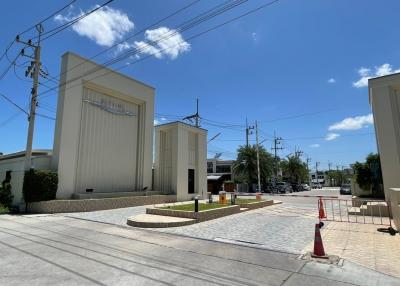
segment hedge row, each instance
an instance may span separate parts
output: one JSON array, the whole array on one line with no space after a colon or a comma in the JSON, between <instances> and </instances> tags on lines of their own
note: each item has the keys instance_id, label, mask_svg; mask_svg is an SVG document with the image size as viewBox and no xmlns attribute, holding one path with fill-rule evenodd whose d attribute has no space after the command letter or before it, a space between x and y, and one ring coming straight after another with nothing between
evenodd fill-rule
<instances>
[{"instance_id":1,"label":"hedge row","mask_svg":"<svg viewBox=\"0 0 400 286\"><path fill-rule=\"evenodd\" d=\"M31 169L25 173L23 185L23 196L26 203L31 202L36 202L41 201L52 200L56 198L56 195L58 183L58 176L56 172L49 171L45 170L37 170Z\"/></svg>"}]
</instances>

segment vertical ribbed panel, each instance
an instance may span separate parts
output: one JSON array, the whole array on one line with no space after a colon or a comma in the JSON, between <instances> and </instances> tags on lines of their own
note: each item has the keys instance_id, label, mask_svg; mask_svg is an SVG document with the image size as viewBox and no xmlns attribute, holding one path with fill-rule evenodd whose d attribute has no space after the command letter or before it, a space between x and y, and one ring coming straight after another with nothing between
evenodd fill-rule
<instances>
[{"instance_id":1,"label":"vertical ribbed panel","mask_svg":"<svg viewBox=\"0 0 400 286\"><path fill-rule=\"evenodd\" d=\"M81 129L79 144L79 154L76 178L76 190L83 193L87 189L92 189L96 192L107 192L130 191L135 191L137 158L138 124L138 105L128 102L85 88L82 106ZM125 114L117 114L112 111L122 111L135 114L134 116ZM103 109L106 106L108 110Z\"/></svg>"},{"instance_id":2,"label":"vertical ribbed panel","mask_svg":"<svg viewBox=\"0 0 400 286\"><path fill-rule=\"evenodd\" d=\"M192 132L188 132L188 162L189 168L194 169L196 168L196 134Z\"/></svg>"},{"instance_id":3,"label":"vertical ribbed panel","mask_svg":"<svg viewBox=\"0 0 400 286\"><path fill-rule=\"evenodd\" d=\"M160 170L160 190L164 192L172 192L172 151L171 132L169 131L166 132L162 131L160 133Z\"/></svg>"}]
</instances>

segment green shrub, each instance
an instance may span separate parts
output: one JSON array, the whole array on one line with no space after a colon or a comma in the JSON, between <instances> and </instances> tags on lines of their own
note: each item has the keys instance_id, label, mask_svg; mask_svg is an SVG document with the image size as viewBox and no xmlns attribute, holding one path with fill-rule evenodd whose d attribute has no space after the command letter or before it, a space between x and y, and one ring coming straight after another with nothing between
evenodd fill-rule
<instances>
[{"instance_id":1,"label":"green shrub","mask_svg":"<svg viewBox=\"0 0 400 286\"><path fill-rule=\"evenodd\" d=\"M10 212L9 208L1 204L0 205L0 214L6 214Z\"/></svg>"},{"instance_id":2,"label":"green shrub","mask_svg":"<svg viewBox=\"0 0 400 286\"><path fill-rule=\"evenodd\" d=\"M24 180L23 185L23 193L24 199L26 203L31 202L36 202L41 201L52 200L56 198L57 187L58 183L58 178L57 173L51 171L43 170L37 170L31 169L25 172Z\"/></svg>"},{"instance_id":3,"label":"green shrub","mask_svg":"<svg viewBox=\"0 0 400 286\"><path fill-rule=\"evenodd\" d=\"M0 205L4 206L5 207L9 207L12 205L13 197L12 193L11 192L11 184L3 181L2 185L0 188Z\"/></svg>"},{"instance_id":4,"label":"green shrub","mask_svg":"<svg viewBox=\"0 0 400 286\"><path fill-rule=\"evenodd\" d=\"M2 181L0 189L0 205L5 208L10 208L12 205L13 200L13 196L11 190L11 183L10 185L11 179L11 175L12 171L7 171L6 174L5 179Z\"/></svg>"}]
</instances>

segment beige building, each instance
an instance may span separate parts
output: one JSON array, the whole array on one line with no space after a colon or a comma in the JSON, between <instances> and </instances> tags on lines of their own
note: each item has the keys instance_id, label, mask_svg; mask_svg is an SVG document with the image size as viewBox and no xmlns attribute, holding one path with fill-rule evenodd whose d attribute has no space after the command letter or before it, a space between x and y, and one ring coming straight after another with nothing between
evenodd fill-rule
<instances>
[{"instance_id":1,"label":"beige building","mask_svg":"<svg viewBox=\"0 0 400 286\"><path fill-rule=\"evenodd\" d=\"M400 160L400 73L368 80L369 82L369 99L373 112L377 143L380 156L385 195L386 200L390 203L393 216L397 229L400 229L400 188Z\"/></svg>"},{"instance_id":2,"label":"beige building","mask_svg":"<svg viewBox=\"0 0 400 286\"><path fill-rule=\"evenodd\" d=\"M185 200L206 193L206 143L207 131L182 123L167 124L157 127L156 132L157 148L155 162L156 188L152 191L153 181L152 170L153 160L154 106L155 91L153 87L99 65L67 51L62 57L61 72L53 150L34 152L32 162L35 169L50 169L57 172L59 181L56 199L67 199L123 197L145 192L176 194L178 200ZM7 171L12 171L11 185L15 204L21 203L24 168L24 152L0 156L0 175L4 178Z\"/></svg>"},{"instance_id":3,"label":"beige building","mask_svg":"<svg viewBox=\"0 0 400 286\"><path fill-rule=\"evenodd\" d=\"M155 180L155 189L165 193L176 193L178 201L183 201L198 196L205 198L207 194L207 175L206 171L207 167L206 163L207 145L207 131L181 122L174 122L155 127L155 160L154 164Z\"/></svg>"},{"instance_id":4,"label":"beige building","mask_svg":"<svg viewBox=\"0 0 400 286\"><path fill-rule=\"evenodd\" d=\"M57 110L57 117L54 140L52 164L52 169L58 171L59 177L59 185L56 198L69 198L74 193L84 193L89 190L96 192L120 192L139 191L146 187L151 188L152 149L153 137L154 103L154 88L119 73L110 70L71 53L67 53L62 56L61 79Z\"/></svg>"}]
</instances>

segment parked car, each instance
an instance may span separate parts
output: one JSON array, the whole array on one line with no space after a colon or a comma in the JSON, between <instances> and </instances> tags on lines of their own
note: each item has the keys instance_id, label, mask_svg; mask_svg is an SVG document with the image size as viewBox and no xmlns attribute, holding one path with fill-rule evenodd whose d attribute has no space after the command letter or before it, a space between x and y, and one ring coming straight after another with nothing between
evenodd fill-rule
<instances>
[{"instance_id":1,"label":"parked car","mask_svg":"<svg viewBox=\"0 0 400 286\"><path fill-rule=\"evenodd\" d=\"M266 183L263 187L264 187L262 191L262 192L267 193L272 193L274 189L274 187L272 183L270 182Z\"/></svg>"},{"instance_id":2,"label":"parked car","mask_svg":"<svg viewBox=\"0 0 400 286\"><path fill-rule=\"evenodd\" d=\"M351 195L351 185L349 184L342 184L340 188L340 194L343 195Z\"/></svg>"},{"instance_id":3,"label":"parked car","mask_svg":"<svg viewBox=\"0 0 400 286\"><path fill-rule=\"evenodd\" d=\"M313 183L312 186L313 189L322 189L322 186L318 183Z\"/></svg>"},{"instance_id":4,"label":"parked car","mask_svg":"<svg viewBox=\"0 0 400 286\"><path fill-rule=\"evenodd\" d=\"M296 183L292 183L291 185L293 192L298 192L302 191L301 186L300 184Z\"/></svg>"},{"instance_id":5,"label":"parked car","mask_svg":"<svg viewBox=\"0 0 400 286\"><path fill-rule=\"evenodd\" d=\"M289 193L293 192L293 189L292 188L288 183L284 182L278 182L275 184L275 188L278 193L284 193L291 192Z\"/></svg>"},{"instance_id":6,"label":"parked car","mask_svg":"<svg viewBox=\"0 0 400 286\"><path fill-rule=\"evenodd\" d=\"M302 191L310 191L311 189L311 187L307 184L301 184L301 187Z\"/></svg>"}]
</instances>

